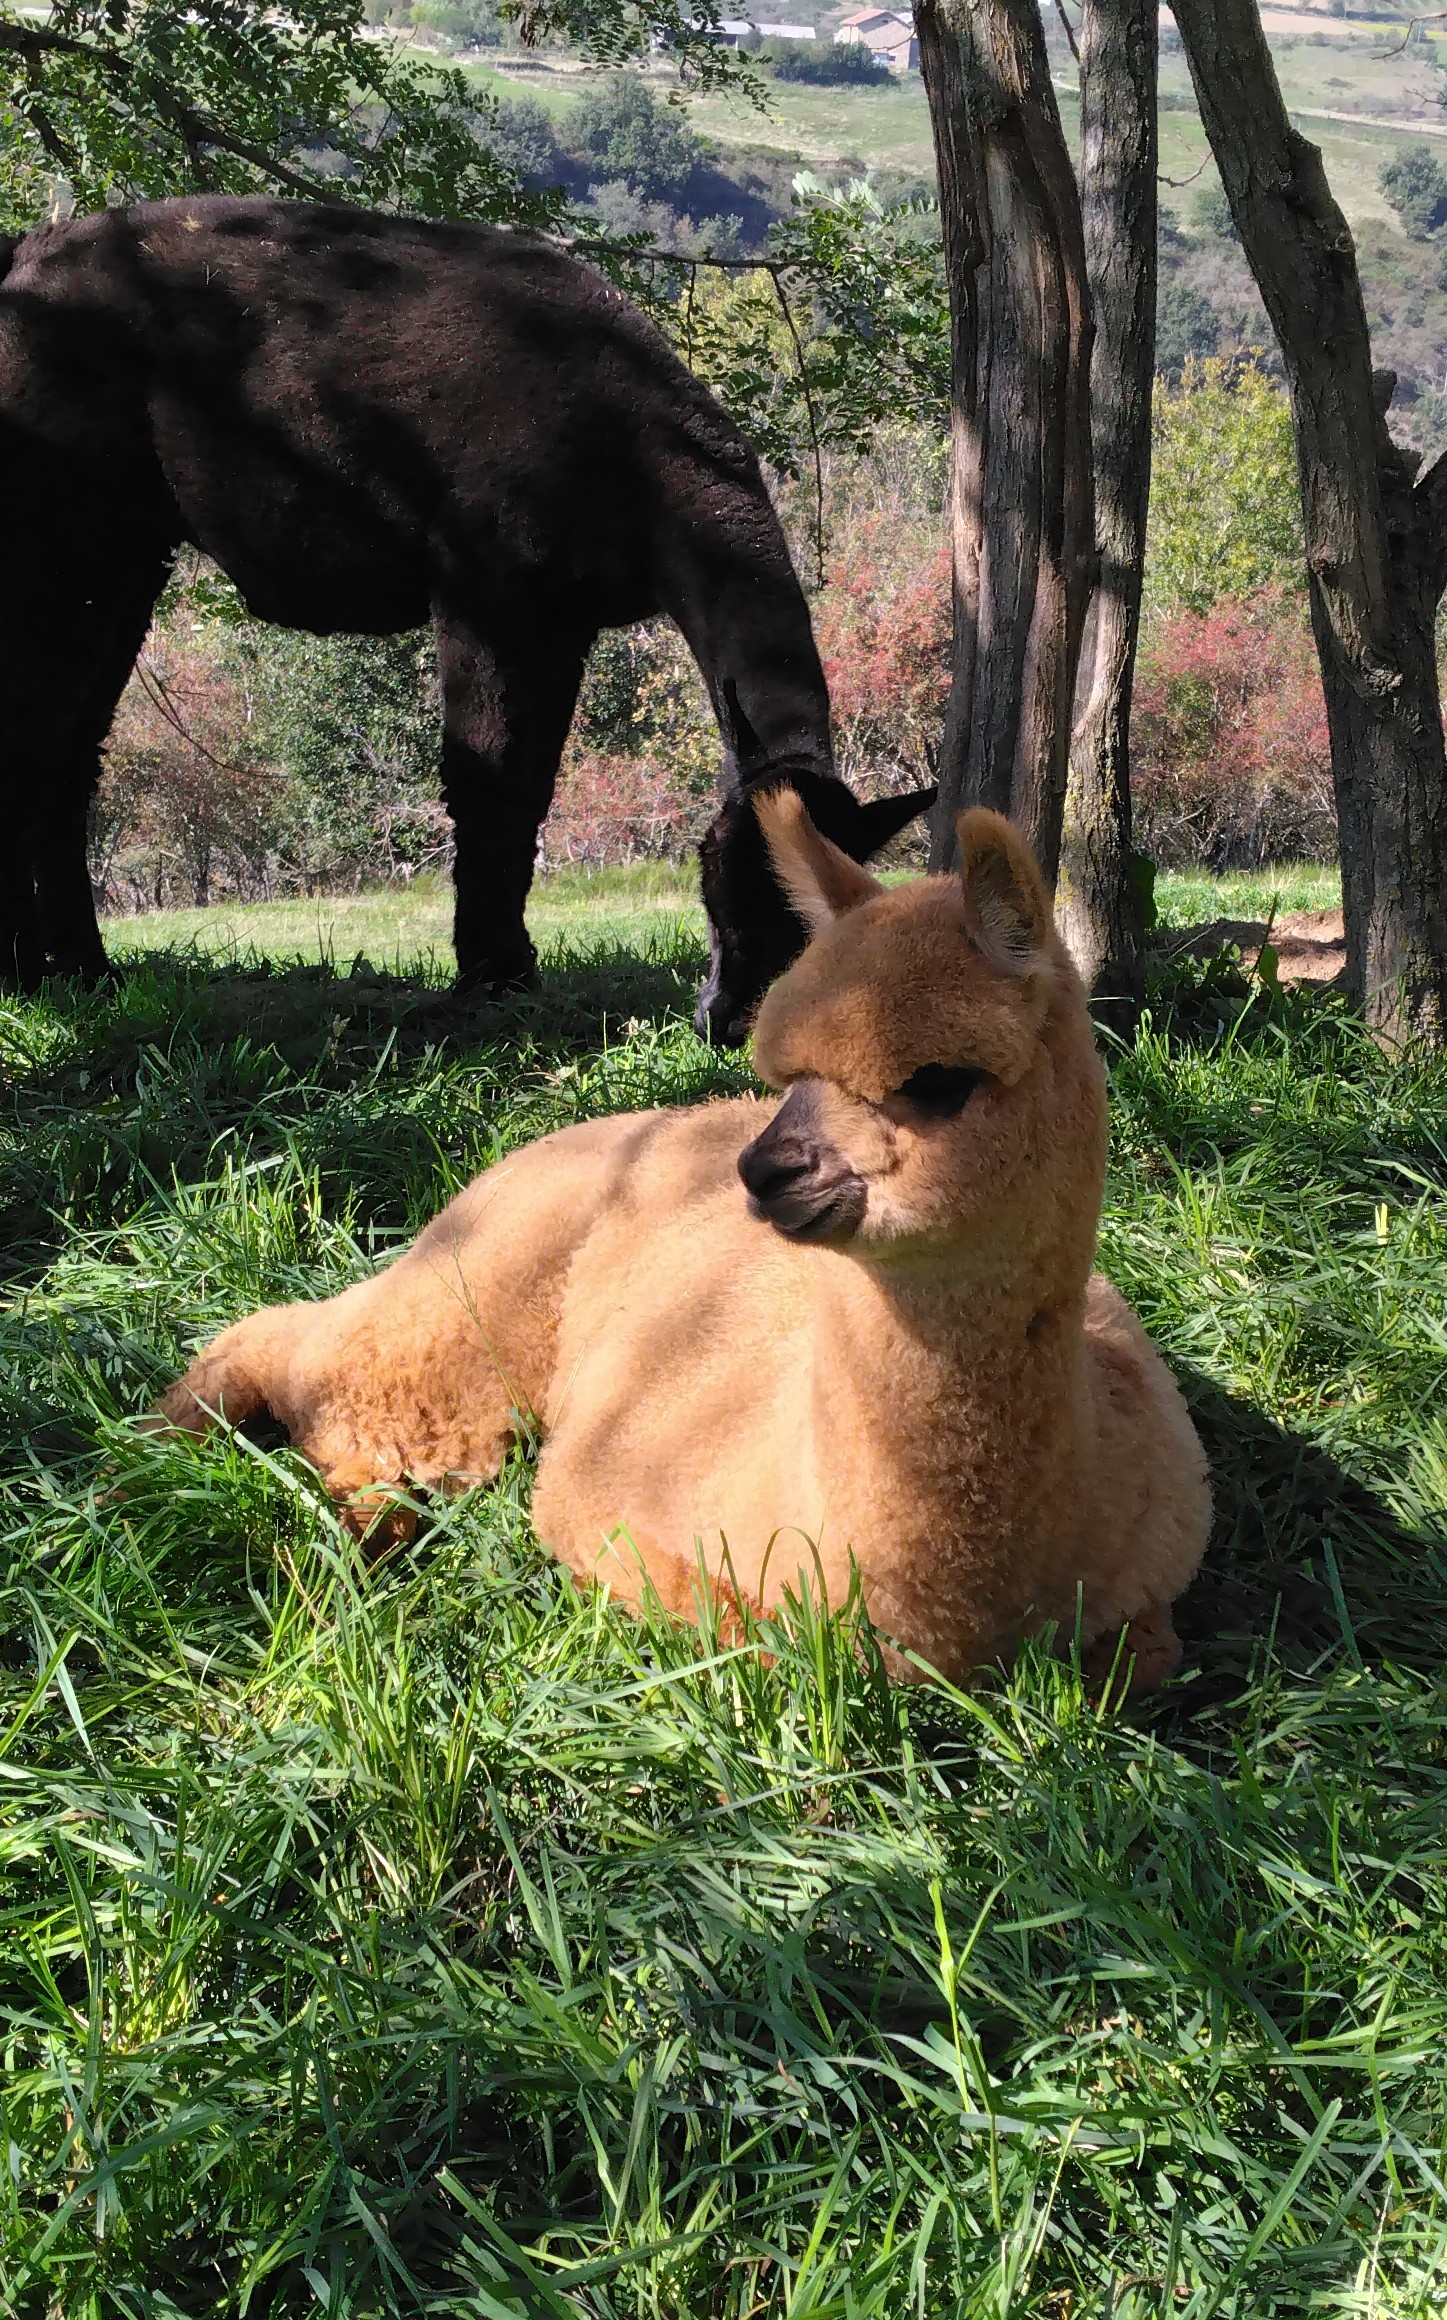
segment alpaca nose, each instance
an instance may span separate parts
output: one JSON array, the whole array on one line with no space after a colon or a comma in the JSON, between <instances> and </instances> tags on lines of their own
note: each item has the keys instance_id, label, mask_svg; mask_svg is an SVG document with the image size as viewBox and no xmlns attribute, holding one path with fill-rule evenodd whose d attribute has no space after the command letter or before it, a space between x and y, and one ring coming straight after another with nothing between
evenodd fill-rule
<instances>
[{"instance_id":1,"label":"alpaca nose","mask_svg":"<svg viewBox=\"0 0 1447 2320\"><path fill-rule=\"evenodd\" d=\"M802 1080L793 1085L770 1125L739 1155L738 1172L747 1190L761 1206L765 1207L809 1178L820 1175L822 1154L817 1118L818 1084Z\"/></svg>"},{"instance_id":2,"label":"alpaca nose","mask_svg":"<svg viewBox=\"0 0 1447 2320\"><path fill-rule=\"evenodd\" d=\"M744 1150L738 1161L739 1174L747 1189L760 1205L766 1207L807 1178L813 1177L818 1171L818 1151L811 1147L801 1148L790 1139L774 1143L766 1136Z\"/></svg>"},{"instance_id":3,"label":"alpaca nose","mask_svg":"<svg viewBox=\"0 0 1447 2320\"><path fill-rule=\"evenodd\" d=\"M820 1088L817 1081L796 1082L771 1124L739 1155L738 1172L750 1195L753 1212L790 1239L817 1240L846 1236L858 1226L867 1202L867 1189L843 1156L821 1132L818 1121Z\"/></svg>"}]
</instances>

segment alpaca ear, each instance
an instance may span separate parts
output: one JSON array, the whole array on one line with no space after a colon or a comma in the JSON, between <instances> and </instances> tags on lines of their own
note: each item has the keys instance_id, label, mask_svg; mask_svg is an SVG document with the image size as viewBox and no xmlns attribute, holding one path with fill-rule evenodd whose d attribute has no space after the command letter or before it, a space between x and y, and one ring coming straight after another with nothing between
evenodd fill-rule
<instances>
[{"instance_id":1,"label":"alpaca ear","mask_svg":"<svg viewBox=\"0 0 1447 2320\"><path fill-rule=\"evenodd\" d=\"M796 789L784 788L763 793L752 802L777 876L796 913L814 935L838 917L884 890L872 876L815 828Z\"/></svg>"},{"instance_id":2,"label":"alpaca ear","mask_svg":"<svg viewBox=\"0 0 1447 2320\"><path fill-rule=\"evenodd\" d=\"M901 797L881 798L861 805L846 848L856 862L867 862L918 815L933 805L938 794L936 784Z\"/></svg>"},{"instance_id":3,"label":"alpaca ear","mask_svg":"<svg viewBox=\"0 0 1447 2320\"><path fill-rule=\"evenodd\" d=\"M1013 824L1000 814L983 808L972 808L960 816L956 826L960 855L967 930L976 949L1000 971L1019 978L1044 965L1053 923L1050 901L1031 849Z\"/></svg>"}]
</instances>

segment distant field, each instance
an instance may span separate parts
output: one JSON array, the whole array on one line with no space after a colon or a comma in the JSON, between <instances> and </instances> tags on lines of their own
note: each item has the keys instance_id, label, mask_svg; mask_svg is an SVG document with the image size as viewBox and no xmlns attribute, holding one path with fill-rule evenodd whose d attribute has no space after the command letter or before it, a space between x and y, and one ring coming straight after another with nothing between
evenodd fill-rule
<instances>
[{"instance_id":1,"label":"distant field","mask_svg":"<svg viewBox=\"0 0 1447 2320\"><path fill-rule=\"evenodd\" d=\"M1401 37L1390 23L1372 27L1300 11L1268 11L1266 18L1285 98L1304 131L1322 150L1333 189L1353 224L1372 218L1395 222L1377 184L1380 165L1405 143L1447 137L1447 111L1436 101L1447 80L1428 60L1434 45L1394 55L1385 52ZM877 90L826 88L768 82L765 112L734 96L696 95L688 99L690 117L701 131L728 146L770 145L798 154L802 166L857 158L870 166L930 175L934 163L922 82L914 76ZM1213 164L1194 175L1208 153L1183 56L1162 58L1161 167L1164 199L1184 208L1216 179ZM504 97L525 90L557 117L575 100L590 71L570 60L510 58L496 65L470 61L463 69L481 90ZM1075 70L1066 65L1056 82L1068 135L1074 140L1078 124ZM655 68L660 87L670 83L666 70ZM1309 36L1318 30L1332 37L1320 42Z\"/></svg>"},{"instance_id":2,"label":"distant field","mask_svg":"<svg viewBox=\"0 0 1447 2320\"><path fill-rule=\"evenodd\" d=\"M345 968L360 956L379 968L423 973L444 982L451 974L451 892L444 882L428 878L406 888L270 903L160 912L106 922L107 946L118 955L163 951L243 964L254 959L320 962ZM688 866L646 864L598 871L564 869L538 880L528 913L531 932L545 957L611 944L641 949L693 936L702 946L703 922L694 875ZM1156 898L1164 920L1188 925L1220 916L1255 918L1337 906L1340 885L1336 870L1323 865L1292 864L1216 878L1205 872L1160 877Z\"/></svg>"}]
</instances>

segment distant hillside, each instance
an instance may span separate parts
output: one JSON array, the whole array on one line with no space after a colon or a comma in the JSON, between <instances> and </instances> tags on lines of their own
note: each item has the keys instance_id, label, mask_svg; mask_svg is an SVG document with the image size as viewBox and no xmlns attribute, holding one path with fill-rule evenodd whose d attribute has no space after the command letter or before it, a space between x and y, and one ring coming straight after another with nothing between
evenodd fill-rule
<instances>
[{"instance_id":1,"label":"distant hillside","mask_svg":"<svg viewBox=\"0 0 1447 2320\"><path fill-rule=\"evenodd\" d=\"M1381 188L1381 169L1409 148L1427 148L1447 166L1447 23L1409 28L1414 9L1379 0L1370 9L1329 0L1302 0L1300 5L1262 10L1285 95L1297 126L1321 148L1333 188L1355 230L1377 356L1402 379L1392 421L1399 434L1431 451L1447 445L1447 227L1410 237ZM923 89L917 75L876 88L827 87L771 80L766 114L737 98L688 97L686 119L710 148L683 222L735 216L743 248L753 247L788 202L791 176L802 166L844 177L868 171L895 193L932 185L932 151ZM1163 10L1161 94L1163 200L1161 362L1172 372L1190 355L1254 345L1275 359L1269 327L1223 206L1173 22ZM513 99L526 92L558 130L593 74L560 51L529 57L492 49L483 79ZM1045 12L1047 39L1067 133L1074 135L1078 102L1077 72L1052 9ZM830 32L841 8L788 11L789 18ZM620 194L602 193L601 208L622 222L631 212ZM647 75L661 96L678 92L662 63Z\"/></svg>"}]
</instances>

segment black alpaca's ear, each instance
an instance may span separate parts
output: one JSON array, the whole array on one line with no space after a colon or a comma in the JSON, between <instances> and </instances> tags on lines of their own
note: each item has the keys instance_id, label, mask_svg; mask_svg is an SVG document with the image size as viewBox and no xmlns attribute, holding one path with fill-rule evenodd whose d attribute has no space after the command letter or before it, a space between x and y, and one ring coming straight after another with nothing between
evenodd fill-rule
<instances>
[{"instance_id":1,"label":"black alpaca's ear","mask_svg":"<svg viewBox=\"0 0 1447 2320\"><path fill-rule=\"evenodd\" d=\"M798 791L791 787L759 793L753 805L780 887L812 937L835 919L884 891L871 876L842 849L817 830Z\"/></svg>"},{"instance_id":2,"label":"black alpaca's ear","mask_svg":"<svg viewBox=\"0 0 1447 2320\"><path fill-rule=\"evenodd\" d=\"M860 864L869 861L912 820L933 805L938 794L936 784L901 797L884 798L861 804L848 835L841 840L846 851Z\"/></svg>"}]
</instances>

